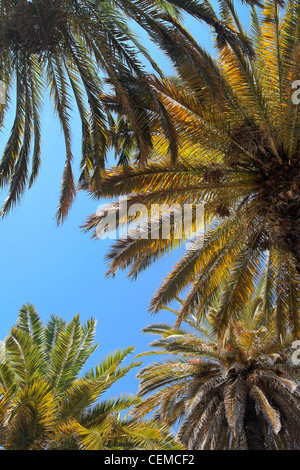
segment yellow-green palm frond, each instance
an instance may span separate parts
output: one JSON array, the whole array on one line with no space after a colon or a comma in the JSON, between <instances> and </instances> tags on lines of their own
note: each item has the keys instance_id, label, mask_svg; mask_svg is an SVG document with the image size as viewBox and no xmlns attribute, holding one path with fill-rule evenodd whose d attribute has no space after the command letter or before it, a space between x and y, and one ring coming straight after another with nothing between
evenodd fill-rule
<instances>
[{"instance_id":1,"label":"yellow-green palm frond","mask_svg":"<svg viewBox=\"0 0 300 470\"><path fill-rule=\"evenodd\" d=\"M196 249L188 250L175 265L173 269L163 281L151 301L151 308L154 312L158 312L163 305L168 303L177 296L191 283L191 289L186 298L191 306L195 306L199 303L199 311L201 311L201 302L206 302L215 291L219 292L219 289L222 285L221 274L227 277L229 268L228 261L232 259L232 255L237 248L234 244L237 240L237 225L235 220L229 219L221 225L207 230L202 249ZM206 294L201 300L197 294L203 287L207 288ZM230 248L227 243L227 234L232 239L232 245ZM182 315L187 309L187 301L182 306Z\"/></svg>"},{"instance_id":2,"label":"yellow-green palm frond","mask_svg":"<svg viewBox=\"0 0 300 470\"><path fill-rule=\"evenodd\" d=\"M124 447L136 449L144 449L149 451L153 450L174 451L178 450L182 452L186 448L176 439L174 437L170 430L169 426L158 423L154 420L143 420L127 419L122 422L122 429L124 433Z\"/></svg>"},{"instance_id":3,"label":"yellow-green palm frond","mask_svg":"<svg viewBox=\"0 0 300 470\"><path fill-rule=\"evenodd\" d=\"M42 448L44 442L51 438L55 428L57 418L56 413L57 407L55 397L49 384L43 380L38 379L16 393L4 417L4 424L7 430L7 433L4 439L5 449L38 449Z\"/></svg>"},{"instance_id":4,"label":"yellow-green palm frond","mask_svg":"<svg viewBox=\"0 0 300 470\"><path fill-rule=\"evenodd\" d=\"M262 217L256 207L260 199L259 193L255 194L257 186L251 170L233 171L224 170L222 166L205 164L179 163L175 169L170 169L165 162L151 164L144 168L135 168L130 166L123 170L117 169L107 174L94 197L123 197L119 201L100 207L97 213L88 220L84 228L93 231L93 236L101 238L106 229L107 214L115 220L114 228L125 233L112 247L107 256L109 263L108 274L115 274L117 270L129 268L129 276L133 278L158 259L186 242L204 228L203 246L194 249L190 246L171 272L163 281L151 302L151 310L158 312L160 307L171 301L186 287L190 288L181 311L178 321L188 315L191 310L199 306L199 321L207 305L223 291L223 303L219 313L219 331L226 327L249 299L257 285L257 277L265 262L265 250L269 247L271 229L267 215ZM185 204L204 205L204 214L201 222L194 217L188 230L182 231L179 236L176 230L181 227L180 220L175 217L174 207L177 205L182 216ZM295 326L295 335L297 335L297 291L294 284L295 297L287 317ZM278 277L277 284L289 296L293 295L288 283L282 283ZM287 302L278 317L285 323L284 317L287 312ZM168 222L168 236L163 236L163 222ZM161 210L162 214L152 217L156 205ZM159 236L153 236L153 229L156 225L159 229ZM271 249L273 257L276 256L277 248ZM297 282L293 274L289 282ZM286 272L280 263L281 272Z\"/></svg>"},{"instance_id":5,"label":"yellow-green palm frond","mask_svg":"<svg viewBox=\"0 0 300 470\"><path fill-rule=\"evenodd\" d=\"M107 449L114 450L184 450L184 447L174 439L168 427L150 420L124 419L118 416L111 416L101 424L88 428L81 427L77 431L80 441L80 445L86 450L103 450Z\"/></svg>"},{"instance_id":6,"label":"yellow-green palm frond","mask_svg":"<svg viewBox=\"0 0 300 470\"><path fill-rule=\"evenodd\" d=\"M76 377L84 363L94 350L96 346L91 346L85 337L85 332L80 323L79 315L77 315L67 326L58 333L56 340L50 352L49 359L49 368L47 372L49 375L49 379L57 393L61 393ZM81 353L81 346L83 350ZM94 330L94 324L92 328ZM94 334L93 330L92 338Z\"/></svg>"},{"instance_id":7,"label":"yellow-green palm frond","mask_svg":"<svg viewBox=\"0 0 300 470\"><path fill-rule=\"evenodd\" d=\"M37 344L34 341L32 337L27 334L22 330L14 327L5 341L5 353L7 360L7 365L14 378L14 382L18 384L18 386L29 385L34 380L38 378L42 370L42 361Z\"/></svg>"},{"instance_id":8,"label":"yellow-green palm frond","mask_svg":"<svg viewBox=\"0 0 300 470\"><path fill-rule=\"evenodd\" d=\"M105 389L109 387L117 380L121 378L127 374L131 369L136 367L140 365L140 362L132 361L128 366L123 366L122 364L126 357L134 351L134 347L129 347L129 348L117 350L101 360L101 361L96 367L89 370L85 373L85 379L89 380L93 380L102 384Z\"/></svg>"},{"instance_id":9,"label":"yellow-green palm frond","mask_svg":"<svg viewBox=\"0 0 300 470\"><path fill-rule=\"evenodd\" d=\"M136 418L121 418L121 413L127 413L141 401L139 397L124 394L116 397L105 399L104 395L114 383L142 364L135 359L124 365L123 363L133 351L133 347L117 350L101 360L94 368L83 371L83 367L96 348L95 339L96 320L92 318L83 324L77 314L69 323L53 314L45 325L33 305L27 304L20 309L16 324L7 335L0 365L0 444L2 448L14 450L75 450L108 449L181 449L166 427L150 421Z\"/></svg>"},{"instance_id":10,"label":"yellow-green palm frond","mask_svg":"<svg viewBox=\"0 0 300 470\"><path fill-rule=\"evenodd\" d=\"M218 313L218 331L225 330L235 320L258 286L260 273L265 270L265 284L272 285L271 294L267 293L261 305L261 313L266 319L275 318L279 336L287 327L296 338L299 334L298 317L298 274L300 270L299 193L300 181L298 152L299 142L299 105L292 100L292 82L297 79L299 44L299 6L297 0L286 3L266 0L261 10L252 8L249 33L244 26L232 1L224 0L221 4L220 13L224 26L237 36L244 36L255 50L255 55L247 54L241 45L227 38L219 49L217 57L211 57L176 20L167 19L170 34L178 34L178 45L174 52L173 60L179 76L174 78L152 78L152 83L177 132L177 160L170 159L168 141L161 122L148 97L143 104L137 85L134 92L138 105L149 113L149 131L153 139L157 139L157 154L154 145L151 155L153 161L144 166L130 164L124 168L106 170L99 186L83 186L96 199L113 199L111 203L89 218L84 228L101 237L101 226L108 214L114 218L121 235L108 254L109 274L115 275L118 269L126 269L130 278L134 278L151 264L186 242L190 234L195 235L195 225L185 238L177 239L175 235L175 223L171 220L169 237L152 238L147 218L153 204L165 205L180 204L182 210L185 203L204 205L204 235L202 247L186 251L158 288L150 303L150 310L156 312L184 291L185 297L177 325L194 309L198 307L200 321L206 309L222 293L222 303ZM130 214L121 212L117 197L127 199ZM107 99L115 106L119 105L118 96L111 96ZM276 310L270 311L270 297L276 298ZM198 7L193 3L193 14L200 19ZM116 110L124 117L121 104ZM139 205L139 210L134 213L134 204ZM209 14L216 17L215 12L211 9ZM167 38L165 48L171 46ZM131 150L138 147L132 143Z\"/></svg>"}]
</instances>

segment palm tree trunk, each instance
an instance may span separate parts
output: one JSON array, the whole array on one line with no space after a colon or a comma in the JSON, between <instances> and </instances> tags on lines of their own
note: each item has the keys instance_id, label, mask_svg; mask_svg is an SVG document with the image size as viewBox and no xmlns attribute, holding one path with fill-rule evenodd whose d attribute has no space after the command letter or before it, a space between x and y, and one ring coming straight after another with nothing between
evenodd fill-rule
<instances>
[{"instance_id":1,"label":"palm tree trunk","mask_svg":"<svg viewBox=\"0 0 300 470\"><path fill-rule=\"evenodd\" d=\"M300 273L300 238L298 235L298 240L295 240L296 237L293 237L293 242L290 242L289 245L289 250L293 257L294 257L295 263L295 267L299 275Z\"/></svg>"},{"instance_id":2,"label":"palm tree trunk","mask_svg":"<svg viewBox=\"0 0 300 470\"><path fill-rule=\"evenodd\" d=\"M275 167L274 180L272 184L272 194L269 198L265 194L265 200L269 205L269 211L271 225L273 228L272 238L276 245L288 252L294 257L296 270L300 274L300 180L298 164L294 169L288 164L282 165L278 168Z\"/></svg>"},{"instance_id":3,"label":"palm tree trunk","mask_svg":"<svg viewBox=\"0 0 300 470\"><path fill-rule=\"evenodd\" d=\"M273 219L275 232L274 233L275 240L277 240L282 248L290 253L294 257L296 270L300 275L300 219L299 215L300 207L300 194L291 190L288 191L290 182L285 189L285 191L280 192L271 217Z\"/></svg>"},{"instance_id":4,"label":"palm tree trunk","mask_svg":"<svg viewBox=\"0 0 300 470\"><path fill-rule=\"evenodd\" d=\"M245 413L244 424L246 436L247 444L247 450L265 450L265 445L264 438L258 418L255 407L255 403L252 398L248 397Z\"/></svg>"}]
</instances>

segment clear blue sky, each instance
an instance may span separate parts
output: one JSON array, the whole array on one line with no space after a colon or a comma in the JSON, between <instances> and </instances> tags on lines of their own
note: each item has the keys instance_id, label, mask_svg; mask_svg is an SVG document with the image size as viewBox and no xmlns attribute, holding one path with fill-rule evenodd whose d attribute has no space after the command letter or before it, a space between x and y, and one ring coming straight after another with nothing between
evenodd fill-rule
<instances>
[{"instance_id":1,"label":"clear blue sky","mask_svg":"<svg viewBox=\"0 0 300 470\"><path fill-rule=\"evenodd\" d=\"M79 227L90 214L94 213L100 203L90 200L84 192L78 195L67 219L62 226L56 227L55 214L59 196L60 182L64 164L64 142L58 122L51 109L47 103L43 116L43 155L41 172L33 188L27 191L22 201L9 216L0 221L1 278L0 283L0 340L3 339L16 320L18 311L25 302L32 303L46 322L52 312L69 321L78 312L83 322L93 316L98 320L97 334L98 348L89 361L88 366L94 365L109 352L132 345L136 347L135 354L147 350L151 338L141 332L141 328L154 321L162 322L175 320L171 314L162 313L153 318L147 311L150 299L162 279L167 273L176 259L176 253L149 269L134 282L127 280L126 273L118 273L115 279L105 279L106 267L104 263L104 257L112 241L107 240L93 241L89 235L82 233ZM73 139L74 169L78 170L80 159L80 148L81 130L76 114L73 121ZM122 393L135 393L137 386L134 370L126 378L122 379L113 389L113 394ZM199 28L199 23L188 21L188 26L204 46L210 49L211 41L206 28ZM8 134L10 121L7 121L7 127L0 136L0 145L2 149ZM5 196L4 192L1 196L1 206ZM167 63L164 59L161 63L166 67ZM152 47L153 55L157 52Z\"/></svg>"}]
</instances>

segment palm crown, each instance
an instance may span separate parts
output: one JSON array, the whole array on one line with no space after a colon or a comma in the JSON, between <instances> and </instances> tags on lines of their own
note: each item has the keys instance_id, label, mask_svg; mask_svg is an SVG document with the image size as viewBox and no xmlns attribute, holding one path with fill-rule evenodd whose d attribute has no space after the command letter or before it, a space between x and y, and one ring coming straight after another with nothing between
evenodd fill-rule
<instances>
[{"instance_id":1,"label":"palm crown","mask_svg":"<svg viewBox=\"0 0 300 470\"><path fill-rule=\"evenodd\" d=\"M73 106L77 107L82 126L82 156L80 164L80 182L89 179L91 184L97 182L105 165L109 135L107 128L108 121L101 99L106 79L112 85L128 115L139 146L139 157L142 162L148 157L150 144L148 129L141 124L142 111L133 106L126 84L128 75L133 75L151 96L166 128L170 127L164 107L149 84L146 71L140 60L141 53L157 72L162 73L150 54L129 27L129 23L138 23L156 42L163 36L171 43L175 40L170 37L165 18L177 17L180 10L187 12L211 25L223 41L237 42L247 48L243 35L236 34L219 20L211 6L194 0L121 0L115 1L83 0L1 0L0 5L0 28L1 64L0 77L7 89L7 105L12 95L12 88L16 90L16 102L15 118L0 165L0 183L2 187L8 186L8 195L2 208L2 216L8 213L12 206L19 200L27 185L32 186L41 165L41 128L40 117L44 95L48 87L61 125L65 141L66 157L57 216L58 223L66 217L76 191L72 167L73 154L71 144L70 114ZM7 106L0 106L0 123L2 123ZM256 4L256 0L248 0L249 4Z\"/></svg>"},{"instance_id":2,"label":"palm crown","mask_svg":"<svg viewBox=\"0 0 300 470\"><path fill-rule=\"evenodd\" d=\"M136 21L147 30L154 22L159 29L159 13L166 12L174 13L175 9L167 2L146 1L142 2L124 1L34 0L1 0L0 5L0 50L0 77L7 89L7 105L0 108L2 124L9 103L15 90L15 119L0 164L0 182L2 187L8 186L8 195L2 210L2 215L6 214L21 196L27 184L32 185L38 173L41 162L41 124L40 117L45 93L48 89L60 122L65 142L66 158L57 217L61 222L67 214L75 193L75 185L72 167L72 158L70 118L72 107L77 107L82 126L82 156L80 166L80 181L89 177L92 181L100 177L101 171L104 167L107 149L107 127L106 116L101 103L104 81L108 77L119 95L130 116L141 146L146 153L146 144L137 119L131 110L122 83L122 75L129 71L143 81L148 79L138 54L142 54L158 70L157 66L128 25L128 17Z\"/></svg>"},{"instance_id":3,"label":"palm crown","mask_svg":"<svg viewBox=\"0 0 300 470\"><path fill-rule=\"evenodd\" d=\"M137 81L132 79L132 90L139 105L146 107L153 140L152 162L145 166L129 165L125 168L108 170L98 188L89 188L94 198L126 196L128 209L138 203L146 209L130 217L119 217L119 225L129 223L128 237L122 237L108 254L109 274L130 267L129 276L134 278L153 262L181 244L196 229L194 221L181 237L176 236L176 217L172 217L172 204L204 204L206 230L203 248L187 250L161 285L151 301L151 309L156 312L189 286L178 322L198 306L201 315L207 305L222 292L222 301L218 314L220 328L237 315L254 292L261 270L266 269L268 280L278 301L277 305L278 317L294 319L295 335L299 334L299 264L300 260L299 203L299 105L294 99L292 85L299 75L299 1L290 1L283 9L277 1L266 0L262 11L251 9L251 30L247 36L231 1L222 1L221 15L225 25L248 38L255 55L246 55L240 46L233 43L221 44L217 59L211 56L178 24L172 23L178 44L173 48L172 57L179 74L179 79L153 79L153 84L166 108L174 131L172 145L165 138L157 114L147 99L142 102ZM169 238L150 239L149 224L144 224L144 235L138 237L130 229L130 223L142 220L155 204L168 204L171 217L171 231ZM87 221L85 228L93 231L106 215L100 211ZM109 213L121 215L117 201L106 208ZM112 110L118 102L117 97L106 96ZM168 42L161 39L161 47L169 48ZM160 214L158 222L162 224L163 218Z\"/></svg>"},{"instance_id":4,"label":"palm crown","mask_svg":"<svg viewBox=\"0 0 300 470\"><path fill-rule=\"evenodd\" d=\"M150 420L133 419L119 415L137 403L137 397L125 395L100 401L100 397L118 380L140 363L132 362L126 366L121 366L124 359L132 352L133 348L116 351L105 358L94 368L82 374L82 368L97 346L94 342L96 321L92 318L83 325L77 315L68 323L53 315L44 326L34 307L28 303L21 308L16 324L5 339L5 349L1 351L0 378L0 444L2 448L16 450L71 449L75 450L128 449L162 449L181 448L167 431L167 427L158 427Z\"/></svg>"},{"instance_id":5,"label":"palm crown","mask_svg":"<svg viewBox=\"0 0 300 470\"><path fill-rule=\"evenodd\" d=\"M233 326L230 334L225 342L220 343L214 334L215 308L211 308L207 317L200 326L193 314L187 318L184 327L178 329L166 324L152 324L145 328L143 332L160 337L151 343L152 349L143 355L156 355L170 358L154 362L142 369L138 375L140 382L139 394L143 397L143 401L135 407L135 413L140 416L153 410L156 419L178 427L178 437L188 449L205 450L252 449L299 449L300 398L298 386L299 376L299 366L297 361L292 362L292 344L287 334L283 342L279 343L272 322L266 328L259 310L262 298L255 296Z\"/></svg>"}]
</instances>

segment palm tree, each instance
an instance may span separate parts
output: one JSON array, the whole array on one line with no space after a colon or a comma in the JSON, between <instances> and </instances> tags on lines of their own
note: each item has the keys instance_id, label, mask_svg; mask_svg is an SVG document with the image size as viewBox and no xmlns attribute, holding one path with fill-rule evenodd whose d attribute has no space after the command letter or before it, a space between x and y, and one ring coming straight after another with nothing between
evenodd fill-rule
<instances>
[{"instance_id":1,"label":"palm tree","mask_svg":"<svg viewBox=\"0 0 300 470\"><path fill-rule=\"evenodd\" d=\"M41 162L41 114L44 95L49 90L62 130L65 142L66 157L57 216L57 222L63 221L74 198L76 190L72 167L71 108L76 107L82 123L82 152L79 181L89 180L91 184L99 180L106 161L108 140L107 117L101 101L108 78L129 117L139 144L141 161L145 160L149 152L149 132L141 120L141 114L132 108L125 84L128 73L138 79L152 97L166 127L168 123L163 106L154 95L154 91L147 83L147 74L139 57L141 53L158 73L162 73L150 54L140 42L129 26L129 20L138 23L154 40L158 36L168 37L164 16L178 16L179 9L187 11L211 25L223 39L244 44L244 37L236 37L230 29L220 23L211 7L193 0L184 1L144 0L93 1L89 0L1 0L0 5L0 79L7 87L7 105L15 91L15 118L0 164L0 184L2 188L8 187L8 195L2 208L2 216L6 215L22 195L27 185L31 186L37 177ZM7 106L0 106L0 122L2 125Z\"/></svg>"},{"instance_id":2,"label":"palm tree","mask_svg":"<svg viewBox=\"0 0 300 470\"><path fill-rule=\"evenodd\" d=\"M230 335L221 344L214 334L215 308L211 308L205 321L199 326L198 319L191 314L185 321L185 328L176 329L168 324L151 324L143 331L160 337L151 343L152 349L140 355L168 355L170 359L163 359L145 366L138 374L140 381L139 395L143 397L143 401L135 407L135 415L140 417L154 411L154 418L178 429L178 439L190 450L299 450L300 408L299 379L299 369L298 360L294 365L292 358L292 343L288 335L279 343L273 322L266 327L261 315L262 298L255 295L239 319L232 327ZM177 311L171 310L177 315Z\"/></svg>"},{"instance_id":3,"label":"palm tree","mask_svg":"<svg viewBox=\"0 0 300 470\"><path fill-rule=\"evenodd\" d=\"M120 216L120 205L117 200L88 219L84 229L94 231L93 235L98 237L97 230L108 213L115 215L120 226L129 223L128 237L122 236L113 246L107 257L109 264L108 274L114 275L118 269L129 268L129 277L134 278L151 264L178 247L202 227L196 219L178 235L177 218L173 215L172 206L194 205L205 204L205 233L203 247L196 243L193 249L186 250L167 277L162 282L152 299L150 308L154 313L184 292L186 296L178 319L178 323L197 307L201 316L210 302L223 293L218 315L220 329L237 316L256 288L256 279L264 268L268 271L268 283L273 285L277 301L278 319L288 315L295 324L295 335L299 335L300 209L299 182L299 104L294 104L292 84L299 76L299 58L300 2L292 0L282 10L277 0L266 0L260 15L255 8L251 8L251 28L248 37L231 1L223 0L221 11L224 24L248 38L255 51L254 57L245 55L241 48L225 43L216 58L209 55L178 23L172 22L177 41L171 55L180 77L161 80L154 77L152 83L165 107L174 130L173 151L164 137L157 114L148 99L143 102L147 109L154 142L150 162L145 166L130 164L125 169L113 168L107 171L98 187L89 188L94 199L126 197L129 217ZM164 208L164 216L171 216L170 236L153 238L150 234L149 215L155 204ZM109 109L116 109L118 97L107 95ZM137 82L133 80L137 105L143 106ZM153 210L154 223L162 226L164 217ZM133 227L141 221L142 230L139 237ZM135 204L145 209L134 212ZM168 42L161 40L162 47L168 48ZM127 131L128 139L133 135L130 127Z\"/></svg>"},{"instance_id":4,"label":"palm tree","mask_svg":"<svg viewBox=\"0 0 300 470\"><path fill-rule=\"evenodd\" d=\"M55 0L1 0L0 5L1 14L0 19L0 79L5 83L7 90L7 105L0 108L0 122L2 123L13 91L16 105L14 122L0 164L0 187L8 187L8 195L1 212L3 217L20 198L27 185L31 186L37 177L41 162L41 115L44 96L48 88L60 123L65 141L66 157L57 216L58 223L65 218L76 192L72 166L73 159L70 114L73 104L77 109L82 123L82 153L79 181L99 178L104 167L107 151L107 118L101 102L101 98L107 76L120 97L129 114L143 152L147 152L147 143L137 119L131 110L122 83L122 77L128 70L142 81L148 79L139 57L142 53L154 68L159 71L157 66L128 25L129 16L147 29L155 21L159 27L158 14L167 11L171 13L175 11L167 2L145 1L143 7L136 2L121 1L115 2Z\"/></svg>"},{"instance_id":5,"label":"palm tree","mask_svg":"<svg viewBox=\"0 0 300 470\"><path fill-rule=\"evenodd\" d=\"M125 395L100 401L99 398L118 380L140 363L132 362L126 366L121 365L125 358L132 352L133 348L118 350L104 358L95 368L89 370L80 376L81 369L98 346L94 342L96 322L93 318L82 324L78 314L68 323L53 315L44 326L34 307L28 303L21 308L16 324L5 339L5 346L2 352L0 368L0 446L7 450L41 450L60 449L73 450L132 449L173 449L181 449L168 432L165 426L158 426L150 420L134 419L120 414L139 402L136 396Z\"/></svg>"}]
</instances>

